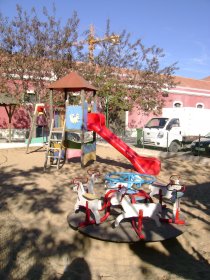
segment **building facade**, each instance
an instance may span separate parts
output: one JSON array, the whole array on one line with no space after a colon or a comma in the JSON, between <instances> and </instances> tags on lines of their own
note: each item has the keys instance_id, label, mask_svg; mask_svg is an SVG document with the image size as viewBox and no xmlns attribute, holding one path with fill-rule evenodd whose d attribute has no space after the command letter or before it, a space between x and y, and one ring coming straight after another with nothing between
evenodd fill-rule
<instances>
[{"instance_id":1,"label":"building facade","mask_svg":"<svg viewBox=\"0 0 210 280\"><path fill-rule=\"evenodd\" d=\"M189 107L210 109L210 76L202 80L198 80L181 77L175 77L175 81L179 84L174 88L168 90L166 98L164 107L168 108L179 107ZM138 112L137 108L133 108L132 112L127 112L126 121L126 125L127 129L134 129L143 127L151 117L155 116L153 113L147 114L142 111Z\"/></svg>"},{"instance_id":2,"label":"building facade","mask_svg":"<svg viewBox=\"0 0 210 280\"><path fill-rule=\"evenodd\" d=\"M179 84L174 88L169 90L166 94L165 105L164 107L168 108L177 107L189 107L210 109L210 76L201 80L197 80L188 78L180 77L175 77L175 81ZM136 128L142 128L147 122L150 118L155 115L152 113L148 114L142 111L139 111L134 107L132 111L126 113L125 120L125 124L126 130L134 133L134 137L136 133ZM22 130L24 132L29 129L30 125L30 120L27 111L24 106L17 106L13 115L12 122L12 127L15 132ZM4 138L6 132L8 128L8 117L5 108L2 106L0 106L0 138Z\"/></svg>"}]
</instances>

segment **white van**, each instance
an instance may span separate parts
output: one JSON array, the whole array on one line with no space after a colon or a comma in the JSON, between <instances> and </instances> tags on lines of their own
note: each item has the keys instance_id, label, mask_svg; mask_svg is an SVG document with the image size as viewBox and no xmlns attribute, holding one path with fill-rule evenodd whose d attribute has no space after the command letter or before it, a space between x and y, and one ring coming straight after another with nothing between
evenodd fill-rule
<instances>
[{"instance_id":1,"label":"white van","mask_svg":"<svg viewBox=\"0 0 210 280\"><path fill-rule=\"evenodd\" d=\"M210 110L208 109L185 107L179 107L177 108L164 108L161 117L155 117L149 120L149 122L144 126L141 141L144 146L154 146L162 148L167 148L171 152L176 152L180 150L185 144L189 144L200 136L206 135L210 130Z\"/></svg>"}]
</instances>

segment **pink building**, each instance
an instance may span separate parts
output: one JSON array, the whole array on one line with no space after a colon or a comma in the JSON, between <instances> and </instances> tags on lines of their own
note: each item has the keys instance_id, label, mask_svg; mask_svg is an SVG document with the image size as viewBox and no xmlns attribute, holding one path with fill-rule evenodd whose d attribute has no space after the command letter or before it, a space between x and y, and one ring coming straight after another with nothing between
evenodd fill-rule
<instances>
[{"instance_id":1,"label":"pink building","mask_svg":"<svg viewBox=\"0 0 210 280\"><path fill-rule=\"evenodd\" d=\"M210 109L210 76L201 80L197 80L188 78L180 77L175 77L176 81L180 83L176 88L170 89L167 94L165 105L164 107L176 107L180 106L187 107L194 107L201 108ZM136 132L136 128L140 128L144 126L149 119L155 115L151 114L147 114L144 112L138 112L135 108L130 112L126 112L126 130L130 130ZM12 128L17 129L28 129L30 125L29 117L26 111L23 106L21 107L17 107L13 116L12 121ZM0 139L1 135L6 128L8 128L8 117L4 107L0 107Z\"/></svg>"},{"instance_id":2,"label":"pink building","mask_svg":"<svg viewBox=\"0 0 210 280\"><path fill-rule=\"evenodd\" d=\"M30 120L27 112L24 108L23 106L17 106L14 113L12 120L12 128L18 129L29 128L30 126ZM4 107L0 107L0 129L4 129L8 128L8 117L6 111Z\"/></svg>"},{"instance_id":3,"label":"pink building","mask_svg":"<svg viewBox=\"0 0 210 280\"><path fill-rule=\"evenodd\" d=\"M179 83L175 88L168 90L167 96L164 107L168 108L177 107L190 107L210 109L210 76L202 80L197 80L188 78L180 77L175 77L175 81ZM126 127L129 129L140 128L144 126L150 118L154 116L153 114L146 114L143 112L139 112L134 108L131 112L127 112L126 121Z\"/></svg>"}]
</instances>

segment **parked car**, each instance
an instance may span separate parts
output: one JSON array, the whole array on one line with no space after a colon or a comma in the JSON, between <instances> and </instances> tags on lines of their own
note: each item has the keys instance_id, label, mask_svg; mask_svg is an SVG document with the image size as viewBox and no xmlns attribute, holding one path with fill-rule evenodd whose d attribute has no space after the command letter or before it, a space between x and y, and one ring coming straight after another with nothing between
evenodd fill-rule
<instances>
[{"instance_id":1,"label":"parked car","mask_svg":"<svg viewBox=\"0 0 210 280\"><path fill-rule=\"evenodd\" d=\"M210 157L210 131L209 133L204 136L206 137L203 137L192 142L191 147L191 152L195 155L200 155L198 154L205 155L209 155Z\"/></svg>"}]
</instances>

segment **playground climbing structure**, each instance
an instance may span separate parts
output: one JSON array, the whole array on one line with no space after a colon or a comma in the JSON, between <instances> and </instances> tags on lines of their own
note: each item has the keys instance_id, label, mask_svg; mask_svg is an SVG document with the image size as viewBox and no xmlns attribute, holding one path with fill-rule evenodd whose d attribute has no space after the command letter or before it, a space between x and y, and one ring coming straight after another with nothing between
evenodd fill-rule
<instances>
[{"instance_id":1,"label":"playground climbing structure","mask_svg":"<svg viewBox=\"0 0 210 280\"><path fill-rule=\"evenodd\" d=\"M66 121L64 145L66 148L66 156L67 160L75 155L81 159L81 166L84 167L88 162L96 160L96 134L100 135L103 139L109 143L127 158L138 172L146 174L157 175L160 171L161 166L160 162L157 158L145 157L139 155L105 126L105 115L97 113L96 91L98 90L94 87L75 72L72 72L49 86L50 91L50 116L53 117L53 99L54 91L64 92L64 96L66 107L66 112L65 117ZM87 140L88 133L92 133L92 139ZM74 96L77 98L77 103L72 102ZM89 104L88 99L90 99L90 93L91 93L92 100ZM78 138L78 141L75 141L74 137Z\"/></svg>"}]
</instances>

